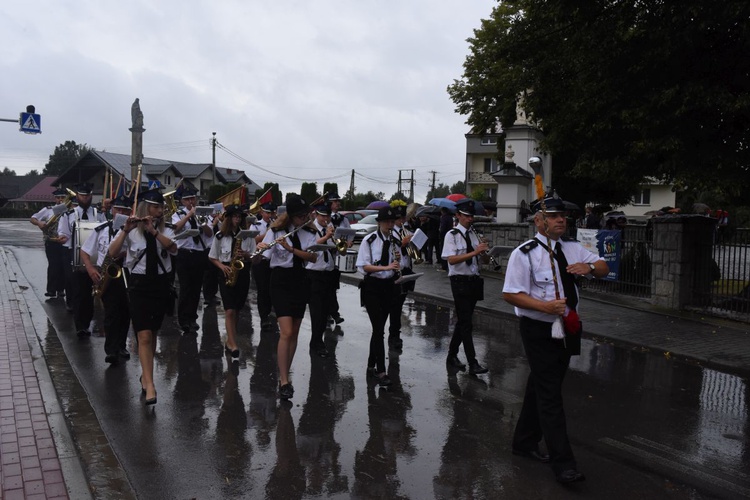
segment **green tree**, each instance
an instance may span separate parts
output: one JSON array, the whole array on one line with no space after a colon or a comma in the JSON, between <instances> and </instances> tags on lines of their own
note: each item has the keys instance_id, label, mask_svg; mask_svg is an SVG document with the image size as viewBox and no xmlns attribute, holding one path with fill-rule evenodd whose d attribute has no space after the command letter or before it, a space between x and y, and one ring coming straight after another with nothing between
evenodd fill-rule
<instances>
[{"instance_id":1,"label":"green tree","mask_svg":"<svg viewBox=\"0 0 750 500\"><path fill-rule=\"evenodd\" d=\"M409 199L401 192L395 192L391 197L389 201L400 200L401 200L407 203L409 202Z\"/></svg>"},{"instance_id":2,"label":"green tree","mask_svg":"<svg viewBox=\"0 0 750 500\"><path fill-rule=\"evenodd\" d=\"M459 181L455 183L455 184L451 186L450 191L451 194L466 194L466 186L464 182L463 181Z\"/></svg>"},{"instance_id":3,"label":"green tree","mask_svg":"<svg viewBox=\"0 0 750 500\"><path fill-rule=\"evenodd\" d=\"M60 176L66 171L91 149L85 144L78 144L74 141L66 141L63 144L56 146L54 151L49 157L49 159L42 173L43 175L56 176Z\"/></svg>"},{"instance_id":4,"label":"green tree","mask_svg":"<svg viewBox=\"0 0 750 500\"><path fill-rule=\"evenodd\" d=\"M736 193L750 181L750 151L747 134L750 123L750 58L743 56L750 52L750 3L730 0L666 2L659 0L595 0L573 3L568 0L507 0L499 4L470 40L470 54L465 60L463 77L447 88L458 112L467 116L472 130L494 131L498 123L513 124L518 106L546 133L542 148L552 154L554 161L553 185L588 194L590 199L618 204L627 203L647 176L699 191L719 184L724 192Z\"/></svg>"},{"instance_id":5,"label":"green tree","mask_svg":"<svg viewBox=\"0 0 750 500\"><path fill-rule=\"evenodd\" d=\"M326 193L336 193L340 195L339 190L338 192L338 187L337 183L331 183L325 182L323 188L323 192Z\"/></svg>"},{"instance_id":6,"label":"green tree","mask_svg":"<svg viewBox=\"0 0 750 500\"><path fill-rule=\"evenodd\" d=\"M16 172L8 167L6 167L0 172L0 176L15 176L17 175Z\"/></svg>"},{"instance_id":7,"label":"green tree","mask_svg":"<svg viewBox=\"0 0 750 500\"><path fill-rule=\"evenodd\" d=\"M26 174L24 175L28 176L40 176L41 174L35 169L33 169Z\"/></svg>"},{"instance_id":8,"label":"green tree","mask_svg":"<svg viewBox=\"0 0 750 500\"><path fill-rule=\"evenodd\" d=\"M303 182L301 186L300 196L308 203L311 203L320 197L320 195L317 190L317 182Z\"/></svg>"},{"instance_id":9,"label":"green tree","mask_svg":"<svg viewBox=\"0 0 750 500\"><path fill-rule=\"evenodd\" d=\"M433 198L444 198L450 194L451 194L449 187L443 183L439 183L435 188L428 191L425 202L427 202Z\"/></svg>"}]
</instances>

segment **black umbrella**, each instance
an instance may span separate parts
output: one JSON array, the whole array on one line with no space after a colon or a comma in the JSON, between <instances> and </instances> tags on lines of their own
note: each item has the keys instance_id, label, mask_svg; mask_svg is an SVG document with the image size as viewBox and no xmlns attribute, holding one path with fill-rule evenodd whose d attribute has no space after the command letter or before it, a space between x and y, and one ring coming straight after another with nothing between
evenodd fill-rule
<instances>
[{"instance_id":1,"label":"black umbrella","mask_svg":"<svg viewBox=\"0 0 750 500\"><path fill-rule=\"evenodd\" d=\"M416 211L415 216L418 217L422 216L437 217L439 218L441 211L440 207L432 205L426 205L419 207Z\"/></svg>"}]
</instances>

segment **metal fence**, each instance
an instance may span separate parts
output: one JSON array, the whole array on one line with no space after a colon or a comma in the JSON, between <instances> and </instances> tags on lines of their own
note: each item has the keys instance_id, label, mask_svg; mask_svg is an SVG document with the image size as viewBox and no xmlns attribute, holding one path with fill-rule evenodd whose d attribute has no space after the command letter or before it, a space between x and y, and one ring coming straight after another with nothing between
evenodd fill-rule
<instances>
[{"instance_id":1,"label":"metal fence","mask_svg":"<svg viewBox=\"0 0 750 500\"><path fill-rule=\"evenodd\" d=\"M602 279L584 279L580 281L581 288L591 291L606 293L615 293L634 297L649 298L651 294L651 268L652 256L651 233L650 228L644 225L629 225L624 228L622 236L622 248L618 280L614 281Z\"/></svg>"},{"instance_id":2,"label":"metal fence","mask_svg":"<svg viewBox=\"0 0 750 500\"><path fill-rule=\"evenodd\" d=\"M692 299L692 306L710 313L732 317L744 316L750 314L750 262L748 258L750 251L750 228L735 228L724 232L717 232L715 241L708 244L706 249L699 253L706 257L698 262L694 275Z\"/></svg>"}]
</instances>

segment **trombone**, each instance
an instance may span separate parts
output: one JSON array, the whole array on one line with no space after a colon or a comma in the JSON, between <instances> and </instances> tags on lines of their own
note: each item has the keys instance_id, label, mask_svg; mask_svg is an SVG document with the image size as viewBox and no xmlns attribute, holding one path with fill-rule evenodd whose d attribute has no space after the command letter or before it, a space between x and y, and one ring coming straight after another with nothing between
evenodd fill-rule
<instances>
[{"instance_id":1,"label":"trombone","mask_svg":"<svg viewBox=\"0 0 750 500\"><path fill-rule=\"evenodd\" d=\"M406 246L406 252L409 257L414 265L418 265L423 264L424 260L421 256L420 250L410 241ZM403 240L403 238L413 236L413 233L404 227L400 236Z\"/></svg>"}]
</instances>

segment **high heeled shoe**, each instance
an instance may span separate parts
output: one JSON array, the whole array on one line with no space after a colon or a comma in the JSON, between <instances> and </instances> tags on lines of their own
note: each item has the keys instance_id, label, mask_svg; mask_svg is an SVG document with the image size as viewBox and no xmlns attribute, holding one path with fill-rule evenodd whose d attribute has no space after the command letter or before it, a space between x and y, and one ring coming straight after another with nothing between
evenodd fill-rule
<instances>
[{"instance_id":1,"label":"high heeled shoe","mask_svg":"<svg viewBox=\"0 0 750 500\"><path fill-rule=\"evenodd\" d=\"M144 403L146 406L155 405L157 402L157 396L155 391L155 394L153 398L146 399Z\"/></svg>"},{"instance_id":2,"label":"high heeled shoe","mask_svg":"<svg viewBox=\"0 0 750 500\"><path fill-rule=\"evenodd\" d=\"M142 382L142 376L139 376L139 381L141 385L141 395L144 396L145 396L146 392L146 389L143 387Z\"/></svg>"}]
</instances>

